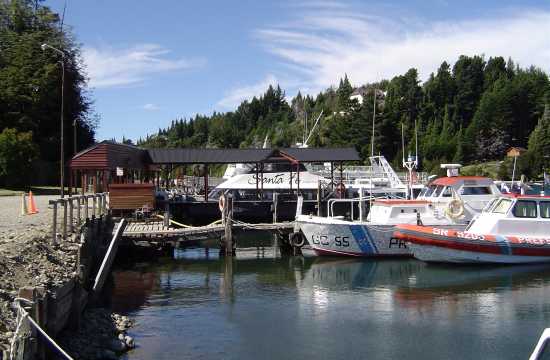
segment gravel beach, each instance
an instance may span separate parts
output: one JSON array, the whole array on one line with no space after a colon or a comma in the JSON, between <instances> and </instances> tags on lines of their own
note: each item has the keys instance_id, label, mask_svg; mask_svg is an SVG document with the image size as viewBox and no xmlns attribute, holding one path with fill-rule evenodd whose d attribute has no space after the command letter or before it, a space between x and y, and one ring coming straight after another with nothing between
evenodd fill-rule
<instances>
[{"instance_id":1,"label":"gravel beach","mask_svg":"<svg viewBox=\"0 0 550 360\"><path fill-rule=\"evenodd\" d=\"M36 205L39 212L33 215L21 215L21 196L0 196L0 206L2 210L0 218L0 348L7 348L16 326L16 314L12 306L14 299L17 295L19 288L27 286L40 286L48 290L61 285L74 276L79 245L70 241L61 241L59 245L51 245L51 224L53 211L47 204L58 196L35 196ZM116 355L133 347L133 339L127 337L125 331L132 324L128 319L104 309L92 309L84 311L85 324L94 324L93 329L88 325L79 330L77 334L65 334L62 338L69 351L82 359L116 358ZM62 211L58 211L58 219L61 219Z\"/></svg>"},{"instance_id":2,"label":"gravel beach","mask_svg":"<svg viewBox=\"0 0 550 360\"><path fill-rule=\"evenodd\" d=\"M42 286L47 289L60 285L71 278L75 270L77 248L76 244L66 242L58 246L52 246L50 229L52 210L48 208L48 201L57 197L55 196L34 196L39 213L32 215L21 215L21 196L2 196L0 200L0 208L2 212L0 218L0 344L5 345L15 327L15 313L12 308L13 299L17 294L19 288L26 286Z\"/></svg>"}]
</instances>

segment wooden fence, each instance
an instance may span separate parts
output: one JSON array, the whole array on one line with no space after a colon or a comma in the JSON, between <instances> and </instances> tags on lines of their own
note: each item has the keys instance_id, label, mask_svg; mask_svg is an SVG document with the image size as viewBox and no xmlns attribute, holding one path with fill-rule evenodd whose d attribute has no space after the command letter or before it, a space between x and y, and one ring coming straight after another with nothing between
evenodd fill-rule
<instances>
[{"instance_id":1,"label":"wooden fence","mask_svg":"<svg viewBox=\"0 0 550 360\"><path fill-rule=\"evenodd\" d=\"M109 208L107 203L108 193L95 193L97 194L70 196L65 198L61 198L49 201L49 204L53 206L52 237L52 242L55 244L58 240L58 231L60 236L63 240L67 239L67 233L75 234L86 219L92 219L107 214ZM59 220L58 215L58 210L62 210L61 224L58 224Z\"/></svg>"}]
</instances>

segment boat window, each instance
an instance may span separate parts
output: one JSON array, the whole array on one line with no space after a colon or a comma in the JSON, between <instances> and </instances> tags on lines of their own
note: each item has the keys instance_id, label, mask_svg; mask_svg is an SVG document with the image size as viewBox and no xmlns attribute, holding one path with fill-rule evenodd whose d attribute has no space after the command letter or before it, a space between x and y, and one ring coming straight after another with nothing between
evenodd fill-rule
<instances>
[{"instance_id":1,"label":"boat window","mask_svg":"<svg viewBox=\"0 0 550 360\"><path fill-rule=\"evenodd\" d=\"M452 191L450 187L445 187L442 193L442 197L451 197L452 195Z\"/></svg>"},{"instance_id":2,"label":"boat window","mask_svg":"<svg viewBox=\"0 0 550 360\"><path fill-rule=\"evenodd\" d=\"M442 193L444 186L438 185L434 192L432 193L432 197L440 197L438 196Z\"/></svg>"},{"instance_id":3,"label":"boat window","mask_svg":"<svg viewBox=\"0 0 550 360\"><path fill-rule=\"evenodd\" d=\"M529 218L536 218L537 216L537 201L518 200L515 205L513 211L514 217Z\"/></svg>"},{"instance_id":4,"label":"boat window","mask_svg":"<svg viewBox=\"0 0 550 360\"><path fill-rule=\"evenodd\" d=\"M495 213L505 214L509 209L512 203L512 201L508 199L501 199L494 207L492 212Z\"/></svg>"},{"instance_id":5,"label":"boat window","mask_svg":"<svg viewBox=\"0 0 550 360\"><path fill-rule=\"evenodd\" d=\"M550 201L542 201L539 203L540 211L540 216L543 218L550 218Z\"/></svg>"},{"instance_id":6,"label":"boat window","mask_svg":"<svg viewBox=\"0 0 550 360\"><path fill-rule=\"evenodd\" d=\"M461 188L460 193L462 195L488 195L492 194L491 190L489 187L477 186L465 186Z\"/></svg>"},{"instance_id":7,"label":"boat window","mask_svg":"<svg viewBox=\"0 0 550 360\"><path fill-rule=\"evenodd\" d=\"M428 186L430 187L426 187L423 195L421 196L427 197L431 196L431 195L435 189L435 186Z\"/></svg>"},{"instance_id":8,"label":"boat window","mask_svg":"<svg viewBox=\"0 0 550 360\"><path fill-rule=\"evenodd\" d=\"M485 212L491 212L491 211L493 207L498 201L499 200L498 198L494 198L489 201L482 211Z\"/></svg>"}]
</instances>

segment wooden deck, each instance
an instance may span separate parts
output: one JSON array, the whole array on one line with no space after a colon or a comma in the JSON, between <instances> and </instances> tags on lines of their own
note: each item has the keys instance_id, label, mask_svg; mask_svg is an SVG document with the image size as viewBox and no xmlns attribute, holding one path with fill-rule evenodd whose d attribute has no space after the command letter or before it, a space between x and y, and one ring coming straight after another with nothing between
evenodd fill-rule
<instances>
[{"instance_id":1,"label":"wooden deck","mask_svg":"<svg viewBox=\"0 0 550 360\"><path fill-rule=\"evenodd\" d=\"M167 241L194 241L215 238L219 238L224 232L226 228L222 224L205 226L184 228L172 227L166 227L163 222L155 221L148 222L130 222L126 227L122 236L124 239L146 240L158 242ZM275 232L283 234L288 234L294 230L294 222L282 222L280 223L251 224L235 223L232 225L233 230L258 230Z\"/></svg>"}]
</instances>

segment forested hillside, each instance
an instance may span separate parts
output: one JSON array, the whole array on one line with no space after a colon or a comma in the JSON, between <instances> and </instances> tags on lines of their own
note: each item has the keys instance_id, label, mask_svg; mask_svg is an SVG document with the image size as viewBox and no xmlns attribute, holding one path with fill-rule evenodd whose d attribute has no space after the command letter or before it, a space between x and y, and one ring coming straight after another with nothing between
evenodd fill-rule
<instances>
[{"instance_id":1,"label":"forested hillside","mask_svg":"<svg viewBox=\"0 0 550 360\"><path fill-rule=\"evenodd\" d=\"M81 64L79 47L74 41L71 33L62 27L59 16L47 7L43 6L39 0L0 0L0 185L23 185L21 184L55 182L58 178L60 146L60 124L62 71L60 54L50 48L42 50L41 45L46 43L64 52L65 77L64 136L66 160L74 154L73 124L76 124L77 142L77 150L85 148L94 141L94 129L96 124L91 109L91 101L86 91L86 80Z\"/></svg>"},{"instance_id":2,"label":"forested hillside","mask_svg":"<svg viewBox=\"0 0 550 360\"><path fill-rule=\"evenodd\" d=\"M512 146L529 147L529 153L522 158L522 171L532 176L539 174L548 161L544 156L550 154L549 80L546 73L536 68L520 68L510 58L506 61L503 57L461 56L453 66L445 62L422 84L416 69L412 68L404 74L373 84L365 84L359 89L364 99L363 103L349 97L355 91L346 75L341 79L338 87L325 90L314 97L298 93L293 99L286 99L284 91L279 87L269 87L262 96L242 103L235 111L173 121L170 127L139 141L141 145L153 147L256 147L261 146L266 135L271 146L289 146L302 141L305 115L311 128L316 117L323 110L325 115L310 142L309 146L355 146L365 160L371 153L373 105L375 92L377 105L375 123L374 149L399 165L401 157L401 126L403 125L408 148L414 152L414 126L418 126L419 150L423 170L436 172L440 163L453 161L466 164L504 158L506 150Z\"/></svg>"}]
</instances>

